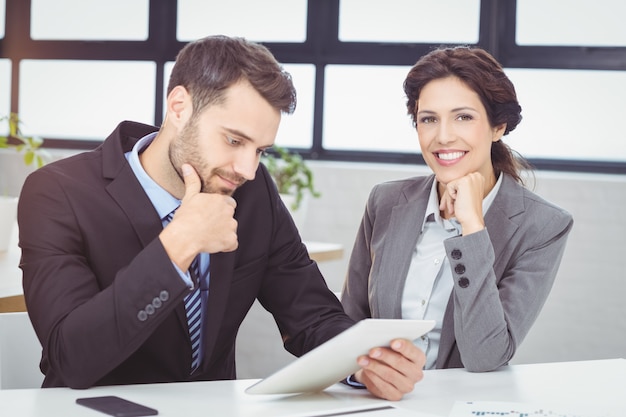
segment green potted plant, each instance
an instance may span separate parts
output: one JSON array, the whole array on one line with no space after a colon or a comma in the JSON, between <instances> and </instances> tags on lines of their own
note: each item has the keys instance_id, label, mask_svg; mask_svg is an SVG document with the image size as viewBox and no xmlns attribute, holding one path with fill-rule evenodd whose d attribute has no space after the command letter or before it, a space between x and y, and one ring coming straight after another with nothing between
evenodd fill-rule
<instances>
[{"instance_id":1,"label":"green potted plant","mask_svg":"<svg viewBox=\"0 0 626 417\"><path fill-rule=\"evenodd\" d=\"M314 184L313 173L306 164L303 158L298 154L280 146L273 146L272 149L276 155L270 153L263 157L263 161L276 184L280 195L293 195L293 201L287 206L293 211L297 211L300 207L304 198L307 193L316 198L320 197L321 194L316 190Z\"/></svg>"},{"instance_id":2,"label":"green potted plant","mask_svg":"<svg viewBox=\"0 0 626 417\"><path fill-rule=\"evenodd\" d=\"M22 123L17 113L10 113L10 115L0 118L0 123L8 120L9 132L8 136L0 136L0 148L10 148L19 153L23 153L23 157L24 163L28 166L33 165L39 168L45 164L43 152L40 148L43 142L42 138L35 136L25 136L21 133L20 124Z\"/></svg>"},{"instance_id":3,"label":"green potted plant","mask_svg":"<svg viewBox=\"0 0 626 417\"><path fill-rule=\"evenodd\" d=\"M0 136L0 149L12 149L19 154L23 154L23 160L26 166L33 166L37 169L45 164L44 152L40 147L44 141L40 138L35 136L26 136L22 134L20 127L21 121L16 113L10 113L9 116L0 117L0 123L7 121L9 129L7 136ZM14 196L8 196L5 191L0 191L0 252L7 251L11 242L17 212L17 204L18 198Z\"/></svg>"}]
</instances>

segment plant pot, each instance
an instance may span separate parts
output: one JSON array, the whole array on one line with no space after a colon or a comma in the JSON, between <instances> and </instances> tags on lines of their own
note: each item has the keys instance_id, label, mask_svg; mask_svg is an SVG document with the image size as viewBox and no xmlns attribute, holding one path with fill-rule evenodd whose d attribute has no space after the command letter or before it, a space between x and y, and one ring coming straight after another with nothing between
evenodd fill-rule
<instances>
[{"instance_id":1,"label":"plant pot","mask_svg":"<svg viewBox=\"0 0 626 417\"><path fill-rule=\"evenodd\" d=\"M0 196L0 252L4 252L8 250L11 242L13 233L16 223L18 197Z\"/></svg>"},{"instance_id":2,"label":"plant pot","mask_svg":"<svg viewBox=\"0 0 626 417\"><path fill-rule=\"evenodd\" d=\"M297 210L293 210L292 206L295 201L295 196L288 194L279 194L283 202L289 211L293 219L296 226L302 235L303 226L305 222L308 206L308 202L309 196L305 194L303 197Z\"/></svg>"}]
</instances>

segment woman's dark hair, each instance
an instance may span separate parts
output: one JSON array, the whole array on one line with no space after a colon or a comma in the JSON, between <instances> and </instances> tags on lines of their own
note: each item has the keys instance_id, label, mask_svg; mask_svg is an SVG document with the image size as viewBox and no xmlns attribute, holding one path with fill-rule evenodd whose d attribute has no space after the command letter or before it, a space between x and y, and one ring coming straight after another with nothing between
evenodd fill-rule
<instances>
[{"instance_id":1,"label":"woman's dark hair","mask_svg":"<svg viewBox=\"0 0 626 417\"><path fill-rule=\"evenodd\" d=\"M292 114L296 106L296 92L290 74L284 70L267 48L257 43L247 41L243 38L229 37L219 35L206 37L187 44L178 54L168 84L167 94L178 85L185 87L192 97L193 112L197 114L207 106L221 102L225 91L233 84L242 80L248 81L256 91L276 109L287 114Z\"/></svg>"},{"instance_id":2,"label":"woman's dark hair","mask_svg":"<svg viewBox=\"0 0 626 417\"><path fill-rule=\"evenodd\" d=\"M514 86L504 72L502 67L491 54L480 48L462 46L438 48L421 57L411 69L404 82L404 89L407 99L407 112L412 117L413 125L416 126L417 103L421 92L425 85L434 80L449 77L455 77L459 79L477 94L486 110L489 122L492 127L506 123L505 135L514 130L521 120L521 107L518 102ZM496 176L503 172L508 174L522 184L521 171L530 168L530 164L506 144L500 140L492 144L491 157Z\"/></svg>"}]
</instances>

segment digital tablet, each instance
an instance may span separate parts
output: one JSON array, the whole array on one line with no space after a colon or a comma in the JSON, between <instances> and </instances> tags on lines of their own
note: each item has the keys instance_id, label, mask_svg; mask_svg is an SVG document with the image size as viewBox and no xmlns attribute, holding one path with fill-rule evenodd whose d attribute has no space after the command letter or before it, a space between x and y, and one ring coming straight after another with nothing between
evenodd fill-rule
<instances>
[{"instance_id":1,"label":"digital tablet","mask_svg":"<svg viewBox=\"0 0 626 417\"><path fill-rule=\"evenodd\" d=\"M389 346L392 339L401 338L413 340L425 334L435 326L435 320L374 319L366 319L358 322L353 326L262 380L247 388L245 393L254 394L281 394L311 392L318 392L340 381L358 370L357 357L368 353L371 348L382 346Z\"/></svg>"}]
</instances>

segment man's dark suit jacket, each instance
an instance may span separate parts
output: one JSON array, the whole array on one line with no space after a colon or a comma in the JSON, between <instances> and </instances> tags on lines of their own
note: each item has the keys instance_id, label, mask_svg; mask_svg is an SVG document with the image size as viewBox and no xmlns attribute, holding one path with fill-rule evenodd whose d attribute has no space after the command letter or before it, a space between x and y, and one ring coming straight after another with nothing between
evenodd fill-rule
<instances>
[{"instance_id":1,"label":"man's dark suit jacket","mask_svg":"<svg viewBox=\"0 0 626 417\"><path fill-rule=\"evenodd\" d=\"M188 291L158 239L162 226L160 219L124 157L137 140L158 128L131 122L122 122L104 143L96 149L47 165L30 175L23 186L18 212L24 291L29 315L43 347L41 368L45 375L43 387L66 386L78 388L100 385L227 379L235 378L235 340L239 326L256 298L274 315L287 349L298 357L352 325L335 296L327 287L315 263L311 261L265 167L261 164L254 180L248 182L235 192L239 247L235 252L211 254L208 319L204 324L205 355L198 371L190 376L191 352L183 300Z\"/></svg>"}]
</instances>

